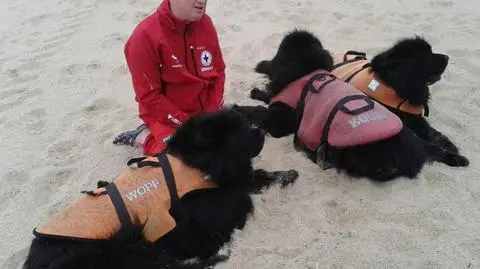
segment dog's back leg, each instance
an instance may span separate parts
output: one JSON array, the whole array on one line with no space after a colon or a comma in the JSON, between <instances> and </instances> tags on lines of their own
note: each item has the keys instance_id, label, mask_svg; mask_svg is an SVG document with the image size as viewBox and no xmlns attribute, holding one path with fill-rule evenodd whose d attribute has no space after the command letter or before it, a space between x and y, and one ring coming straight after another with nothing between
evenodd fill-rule
<instances>
[{"instance_id":1,"label":"dog's back leg","mask_svg":"<svg viewBox=\"0 0 480 269\"><path fill-rule=\"evenodd\" d=\"M441 162L453 167L457 167L468 166L469 164L469 160L465 157L455 153L453 153L443 148L442 148L435 144L430 142L426 142L425 147L428 154L429 159L436 161Z\"/></svg>"}]
</instances>

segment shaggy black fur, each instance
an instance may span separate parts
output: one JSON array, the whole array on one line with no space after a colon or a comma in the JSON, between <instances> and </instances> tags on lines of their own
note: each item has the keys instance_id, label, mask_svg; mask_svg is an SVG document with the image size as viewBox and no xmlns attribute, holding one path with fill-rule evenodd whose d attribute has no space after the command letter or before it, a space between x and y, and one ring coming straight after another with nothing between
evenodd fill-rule
<instances>
[{"instance_id":1,"label":"shaggy black fur","mask_svg":"<svg viewBox=\"0 0 480 269\"><path fill-rule=\"evenodd\" d=\"M435 160L453 164L458 163L458 156L447 151L438 150L429 143L417 137L411 129L405 126L403 130L397 135L389 139L373 144L359 146L346 149L331 148L327 159L340 171L344 171L352 176L359 177L363 176L382 181L389 180L401 176L412 178L416 177L427 160ZM265 74L269 80L264 91L255 87L251 92L251 98L269 103L271 98L283 90L288 84L317 69L332 70L333 59L329 52L324 49L320 41L311 33L301 30L295 30L284 37L275 56L272 60L259 62L255 68L257 72ZM268 107L260 106L242 106L236 105L232 107L247 116L252 122L265 129L274 137L283 137L294 133L298 130L296 112L283 103L272 103ZM315 162L317 156L307 153L308 157Z\"/></svg>"},{"instance_id":2,"label":"shaggy black fur","mask_svg":"<svg viewBox=\"0 0 480 269\"><path fill-rule=\"evenodd\" d=\"M420 37L414 38L405 38L397 42L393 47L378 54L371 60L372 69L382 81L394 89L399 96L406 99L411 103L428 107L430 96L430 91L429 86L439 81L447 66L450 58L446 55L432 52L431 45L424 39ZM389 108L401 118L405 125L412 129L419 137L439 147L437 151L447 150L451 154L457 154L457 162L446 163L453 166L468 166L469 162L467 158L460 156L458 148L444 135L431 126L423 116L414 115L398 110Z\"/></svg>"},{"instance_id":3,"label":"shaggy black fur","mask_svg":"<svg viewBox=\"0 0 480 269\"><path fill-rule=\"evenodd\" d=\"M193 191L182 197L181 201L189 221L182 221L173 230L153 244L149 244L143 237L141 228L137 227L132 230L122 230L109 240L76 241L58 238L50 238L38 237L33 240L24 269L38 269L42 268L55 269L75 268L90 269L119 269L204 268L228 258L217 254L218 250L231 240L231 235L235 229L242 229L254 208L250 197L251 193L258 193L275 182L285 186L294 182L299 174L294 170L269 172L260 169L252 170L251 159L259 154L263 147L265 134L263 130L252 127L248 120L233 110L225 110L201 115L193 118L180 127L169 142L166 151L182 160L188 166L199 169L210 176L218 184L219 188ZM195 258L193 263L184 263L184 260Z\"/></svg>"},{"instance_id":4,"label":"shaggy black fur","mask_svg":"<svg viewBox=\"0 0 480 269\"><path fill-rule=\"evenodd\" d=\"M447 66L450 58L446 55L433 52L430 44L424 39L418 36L414 38L405 38L398 41L393 47L378 54L371 61L372 69L383 82L393 88L399 96L407 100L413 105L424 105L428 110L430 95L429 86L439 81ZM433 154L438 155L434 160L456 167L469 166L469 160L460 154L457 147L450 139L430 125L424 116L410 114L387 106L387 108L401 118L403 123L418 136L428 142ZM305 55L311 56L312 52L319 51L319 41L308 32L301 38L304 43L296 45L288 45L295 42L296 37L292 35L291 40L280 46L274 58L270 61L262 61L258 63L255 69L258 73L265 74L272 82L276 79L275 75L281 74L281 84L284 85L283 81L287 80L292 77L296 77L306 70L312 70L311 63L316 60L324 61L326 66L330 66L329 57L325 57L325 53L318 53L318 59L300 59L295 64L301 64L304 60L307 64L303 67L292 68L291 77L285 77L284 67L279 67L277 71L273 69L284 61L288 61L289 57L297 56L298 51L305 50ZM272 96L271 90L268 83L265 92L255 88L251 90L251 98L269 103ZM310 46L316 46L312 50Z\"/></svg>"}]
</instances>

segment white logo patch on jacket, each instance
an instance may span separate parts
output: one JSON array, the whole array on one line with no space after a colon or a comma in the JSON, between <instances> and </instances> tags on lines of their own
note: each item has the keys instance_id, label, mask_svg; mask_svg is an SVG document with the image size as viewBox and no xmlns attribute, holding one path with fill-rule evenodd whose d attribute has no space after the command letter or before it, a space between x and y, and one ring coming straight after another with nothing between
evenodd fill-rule
<instances>
[{"instance_id":1,"label":"white logo patch on jacket","mask_svg":"<svg viewBox=\"0 0 480 269\"><path fill-rule=\"evenodd\" d=\"M202 72L207 71L209 71L213 69L213 65L212 67L211 65L213 61L213 57L212 54L208 51L207 50L203 50L200 55L200 59L201 63L203 66L201 69Z\"/></svg>"}]
</instances>

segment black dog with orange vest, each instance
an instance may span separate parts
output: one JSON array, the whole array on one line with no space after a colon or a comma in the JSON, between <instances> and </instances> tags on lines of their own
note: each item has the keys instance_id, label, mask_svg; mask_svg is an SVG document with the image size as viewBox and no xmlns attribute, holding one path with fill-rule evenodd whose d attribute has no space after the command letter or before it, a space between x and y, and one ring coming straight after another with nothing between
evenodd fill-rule
<instances>
[{"instance_id":1,"label":"black dog with orange vest","mask_svg":"<svg viewBox=\"0 0 480 269\"><path fill-rule=\"evenodd\" d=\"M256 67L256 71L267 75L269 81L264 92L255 88L251 93L252 98L266 102L270 106L242 106L234 105L233 108L241 112L254 123L263 128L275 138L295 134L294 140L296 148L306 152L312 161L330 164L354 177L368 177L375 180L383 181L403 176L415 179L427 160L441 160L452 157L439 154L434 146L415 135L413 131L403 124L399 117L377 102L347 83L335 77L332 73L334 62L333 58L314 35L306 31L296 30L285 36L280 45L274 58L268 61L261 61ZM293 85L305 80L313 72L321 72L327 75L302 84L301 96L298 103L279 102L275 99L284 94L285 90L290 91ZM307 141L313 136L317 136L316 144L305 145L305 138L301 139L302 126L312 128L311 122L315 122L319 120L322 127L314 126ZM334 94L352 97L345 99L331 99ZM343 143L333 142L339 134L343 135ZM354 99L363 99L363 105L359 103L353 104ZM332 81L329 86L321 86L328 80ZM304 102L311 102L310 107L305 106ZM336 120L340 127L335 127ZM359 129L357 125L365 127Z\"/></svg>"},{"instance_id":2,"label":"black dog with orange vest","mask_svg":"<svg viewBox=\"0 0 480 269\"><path fill-rule=\"evenodd\" d=\"M447 66L450 58L446 55L432 52L430 44L421 37L401 39L393 47L378 54L370 61L363 52L349 51L343 54L334 55L334 65L332 73L342 80L348 82L356 88L381 103L401 118L404 124L410 128L420 137L436 146L438 152L448 151L451 157L439 160L450 166L457 167L470 165L468 159L460 155L457 147L450 139L430 125L426 119L429 115L430 86L439 81Z\"/></svg>"},{"instance_id":3,"label":"black dog with orange vest","mask_svg":"<svg viewBox=\"0 0 480 269\"><path fill-rule=\"evenodd\" d=\"M168 144L166 151L156 156L132 159L125 170L111 182L100 181L96 189L85 192L80 198L58 213L45 223L34 230L35 236L23 269L50 269L71 268L94 269L160 269L164 268L179 269L203 268L225 259L216 252L230 241L233 230L242 228L253 210L250 194L258 192L274 183L280 183L285 186L295 181L299 174L294 170L270 172L261 169L253 170L250 161L261 152L264 142L264 131L254 127L240 114L232 110L226 110L201 115L191 119L178 129ZM201 259L193 263L182 263L191 258Z\"/></svg>"}]
</instances>

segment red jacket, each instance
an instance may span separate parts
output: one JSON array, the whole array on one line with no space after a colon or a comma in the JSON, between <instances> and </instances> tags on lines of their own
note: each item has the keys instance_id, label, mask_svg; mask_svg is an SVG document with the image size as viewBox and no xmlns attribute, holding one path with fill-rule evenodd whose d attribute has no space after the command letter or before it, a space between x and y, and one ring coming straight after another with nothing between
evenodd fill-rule
<instances>
[{"instance_id":1,"label":"red jacket","mask_svg":"<svg viewBox=\"0 0 480 269\"><path fill-rule=\"evenodd\" d=\"M211 20L206 14L197 22L189 23L176 19L171 12L168 0L164 0L156 11L139 23L126 43L124 51L128 67L130 71L135 94L135 99L139 104L139 117L148 125L152 122L160 122L173 127L177 127L191 117L203 111L213 111L222 106L225 80L225 66L218 39L217 33Z\"/></svg>"}]
</instances>

